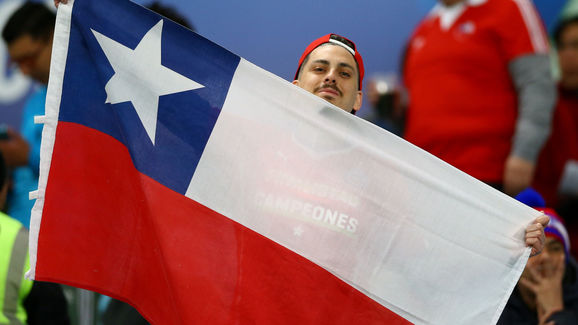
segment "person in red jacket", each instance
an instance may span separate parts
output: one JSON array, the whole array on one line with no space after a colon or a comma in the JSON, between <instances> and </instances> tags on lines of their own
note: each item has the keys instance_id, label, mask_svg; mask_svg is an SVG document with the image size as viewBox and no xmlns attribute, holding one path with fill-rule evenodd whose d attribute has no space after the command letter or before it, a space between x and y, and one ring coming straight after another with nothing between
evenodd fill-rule
<instances>
[{"instance_id":1,"label":"person in red jacket","mask_svg":"<svg viewBox=\"0 0 578 325\"><path fill-rule=\"evenodd\" d=\"M548 53L549 47L543 26L530 0L440 0L438 4L418 26L409 42L404 70L404 77L410 98L405 137L411 142L476 178L513 195L530 185L534 174L535 162L542 147L548 136L552 108L556 98L555 85L551 77Z\"/></svg>"}]
</instances>

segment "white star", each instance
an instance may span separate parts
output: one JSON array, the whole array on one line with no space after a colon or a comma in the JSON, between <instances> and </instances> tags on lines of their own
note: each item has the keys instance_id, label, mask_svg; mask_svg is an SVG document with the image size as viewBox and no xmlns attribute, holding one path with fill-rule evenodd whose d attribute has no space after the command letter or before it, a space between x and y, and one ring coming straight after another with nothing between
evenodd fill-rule
<instances>
[{"instance_id":1,"label":"white star","mask_svg":"<svg viewBox=\"0 0 578 325\"><path fill-rule=\"evenodd\" d=\"M127 47L93 30L92 31L113 68L115 73L107 83L105 89L107 96L106 103L114 104L131 101L145 129L153 144L155 143L159 96L197 89L204 86L161 65L161 36L163 20L161 20L146 33L134 50Z\"/></svg>"},{"instance_id":2,"label":"white star","mask_svg":"<svg viewBox=\"0 0 578 325\"><path fill-rule=\"evenodd\" d=\"M298 237L299 237L304 233L304 229L303 229L300 224L299 226L293 228L293 234Z\"/></svg>"}]
</instances>

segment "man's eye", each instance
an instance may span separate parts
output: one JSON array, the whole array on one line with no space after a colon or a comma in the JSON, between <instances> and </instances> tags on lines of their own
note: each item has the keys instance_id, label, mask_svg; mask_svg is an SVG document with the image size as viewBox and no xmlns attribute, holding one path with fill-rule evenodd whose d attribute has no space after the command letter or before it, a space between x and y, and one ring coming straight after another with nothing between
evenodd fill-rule
<instances>
[{"instance_id":1,"label":"man's eye","mask_svg":"<svg viewBox=\"0 0 578 325\"><path fill-rule=\"evenodd\" d=\"M323 72L325 69L322 67L315 67L314 66L313 71L319 72Z\"/></svg>"},{"instance_id":2,"label":"man's eye","mask_svg":"<svg viewBox=\"0 0 578 325\"><path fill-rule=\"evenodd\" d=\"M552 244L546 246L545 249L550 253L559 253L564 252L564 248L562 244L560 244L557 242L553 243L550 243Z\"/></svg>"},{"instance_id":3,"label":"man's eye","mask_svg":"<svg viewBox=\"0 0 578 325\"><path fill-rule=\"evenodd\" d=\"M350 76L352 75L348 72L344 72L346 71L342 72L341 71L341 75L346 78L352 77Z\"/></svg>"}]
</instances>

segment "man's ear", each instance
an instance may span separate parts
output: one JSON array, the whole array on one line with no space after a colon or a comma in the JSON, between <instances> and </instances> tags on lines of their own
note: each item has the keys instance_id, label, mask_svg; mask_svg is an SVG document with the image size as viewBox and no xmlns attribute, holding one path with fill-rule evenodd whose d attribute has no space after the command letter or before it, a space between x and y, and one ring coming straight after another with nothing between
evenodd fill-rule
<instances>
[{"instance_id":1,"label":"man's ear","mask_svg":"<svg viewBox=\"0 0 578 325\"><path fill-rule=\"evenodd\" d=\"M298 80L294 80L291 82L295 85L299 86L299 81Z\"/></svg>"},{"instance_id":2,"label":"man's ear","mask_svg":"<svg viewBox=\"0 0 578 325\"><path fill-rule=\"evenodd\" d=\"M357 91L357 93L353 108L353 110L357 112L361 107L362 105L363 95L362 91Z\"/></svg>"}]
</instances>

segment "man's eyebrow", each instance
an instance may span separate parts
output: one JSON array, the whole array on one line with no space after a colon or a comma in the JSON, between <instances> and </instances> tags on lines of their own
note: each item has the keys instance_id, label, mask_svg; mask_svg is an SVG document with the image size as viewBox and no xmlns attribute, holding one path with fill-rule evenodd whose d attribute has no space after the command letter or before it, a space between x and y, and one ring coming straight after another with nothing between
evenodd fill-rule
<instances>
[{"instance_id":1,"label":"man's eyebrow","mask_svg":"<svg viewBox=\"0 0 578 325\"><path fill-rule=\"evenodd\" d=\"M351 65L347 63L343 62L338 64L340 65L338 66L342 67L346 67L351 69L355 71L354 67Z\"/></svg>"},{"instance_id":2,"label":"man's eyebrow","mask_svg":"<svg viewBox=\"0 0 578 325\"><path fill-rule=\"evenodd\" d=\"M321 64L328 65L331 63L327 60L322 59L318 59L314 61L311 63L316 63Z\"/></svg>"}]
</instances>

